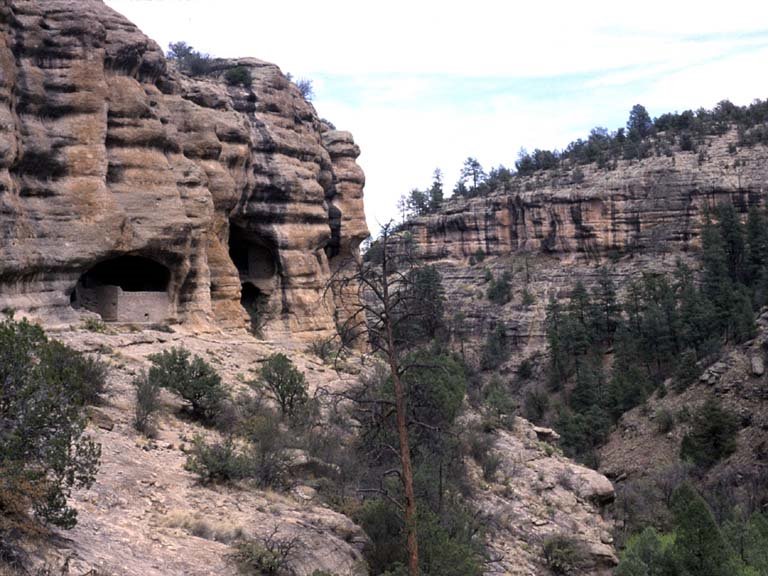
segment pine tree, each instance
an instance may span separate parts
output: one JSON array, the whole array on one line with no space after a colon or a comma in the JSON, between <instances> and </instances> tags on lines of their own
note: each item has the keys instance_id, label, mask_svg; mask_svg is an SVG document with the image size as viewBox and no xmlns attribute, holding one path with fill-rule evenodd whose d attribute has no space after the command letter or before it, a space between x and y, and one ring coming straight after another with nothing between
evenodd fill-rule
<instances>
[{"instance_id":1,"label":"pine tree","mask_svg":"<svg viewBox=\"0 0 768 576\"><path fill-rule=\"evenodd\" d=\"M428 191L428 205L429 211L435 211L439 209L443 202L444 197L443 190L443 176L440 168L435 168L433 175L433 181Z\"/></svg>"},{"instance_id":2,"label":"pine tree","mask_svg":"<svg viewBox=\"0 0 768 576\"><path fill-rule=\"evenodd\" d=\"M747 282L751 287L755 285L768 264L768 224L764 215L758 208L753 206L749 209L746 231L747 244L746 261L745 265Z\"/></svg>"},{"instance_id":3,"label":"pine tree","mask_svg":"<svg viewBox=\"0 0 768 576\"><path fill-rule=\"evenodd\" d=\"M620 319L621 308L617 299L615 283L605 267L600 269L598 280L597 295L595 305L597 314L595 320L596 331L598 339L605 344L609 343L612 339Z\"/></svg>"},{"instance_id":4,"label":"pine tree","mask_svg":"<svg viewBox=\"0 0 768 576\"><path fill-rule=\"evenodd\" d=\"M724 204L718 207L718 215L720 234L723 240L723 245L725 252L729 276L733 282L744 282L746 278L745 270L746 248L743 228L741 221L732 204Z\"/></svg>"},{"instance_id":5,"label":"pine tree","mask_svg":"<svg viewBox=\"0 0 768 576\"><path fill-rule=\"evenodd\" d=\"M732 576L735 572L731 557L730 548L721 533L707 504L690 484L686 483L677 489L672 498L672 509L675 525L675 540L672 552L681 576Z\"/></svg>"}]
</instances>

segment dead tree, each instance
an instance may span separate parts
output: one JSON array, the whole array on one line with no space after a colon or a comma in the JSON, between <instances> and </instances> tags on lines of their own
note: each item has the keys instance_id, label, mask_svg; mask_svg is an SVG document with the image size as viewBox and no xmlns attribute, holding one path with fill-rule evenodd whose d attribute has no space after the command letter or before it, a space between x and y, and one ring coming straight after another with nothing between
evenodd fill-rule
<instances>
[{"instance_id":1,"label":"dead tree","mask_svg":"<svg viewBox=\"0 0 768 576\"><path fill-rule=\"evenodd\" d=\"M419 313L413 311L415 294L411 287L414 264L407 247L393 234L391 225L386 225L375 245L369 252L368 262L355 261L350 262L336 273L332 281L335 294L355 294L354 313L341 328L355 335L366 330L372 353L382 355L388 368L394 394L394 400L375 399L366 401L380 405L386 405L394 412L398 442L397 452L401 469L395 472L401 481L405 503L397 505L403 510L407 537L408 568L410 576L417 576L419 572L419 557L416 524L416 502L414 490L408 427L407 396L402 377L408 367L403 362L402 357L405 352L397 334L407 322L413 322Z\"/></svg>"}]
</instances>

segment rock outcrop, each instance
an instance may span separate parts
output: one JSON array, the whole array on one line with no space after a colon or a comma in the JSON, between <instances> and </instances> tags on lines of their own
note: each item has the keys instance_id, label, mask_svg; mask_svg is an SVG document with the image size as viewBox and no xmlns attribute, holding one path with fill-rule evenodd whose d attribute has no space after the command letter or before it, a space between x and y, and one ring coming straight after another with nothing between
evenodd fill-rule
<instances>
[{"instance_id":1,"label":"rock outcrop","mask_svg":"<svg viewBox=\"0 0 768 576\"><path fill-rule=\"evenodd\" d=\"M548 573L543 548L548 540L559 537L572 539L582 553L578 568L578 574L603 575L611 574L618 561L613 546L611 521L602 516L603 507L614 500L614 490L610 481L597 472L574 463L561 455L555 445L540 440L541 430L522 418L516 418L510 430L496 430L493 452L499 459L499 469L489 478L476 473L472 483L479 487L473 498L476 507L483 516L490 559L485 574L532 576Z\"/></svg>"},{"instance_id":2,"label":"rock outcrop","mask_svg":"<svg viewBox=\"0 0 768 576\"><path fill-rule=\"evenodd\" d=\"M215 60L206 76L192 78L179 73L154 42L145 37L133 24L98 0L9 1L0 8L0 308L15 308L69 322L77 318L77 308L102 311L132 297L152 292L167 294L167 316L183 322L237 326L251 320L256 327L306 338L333 332L336 307L326 285L338 259L354 253L367 232L362 208L363 173L354 161L359 152L349 133L333 130L315 111L277 66L254 59ZM251 83L228 85L223 78L235 66L250 72ZM144 319L129 305L115 319L137 322ZM142 282L134 281L159 264L160 272ZM104 295L103 286L121 288Z\"/></svg>"}]
</instances>

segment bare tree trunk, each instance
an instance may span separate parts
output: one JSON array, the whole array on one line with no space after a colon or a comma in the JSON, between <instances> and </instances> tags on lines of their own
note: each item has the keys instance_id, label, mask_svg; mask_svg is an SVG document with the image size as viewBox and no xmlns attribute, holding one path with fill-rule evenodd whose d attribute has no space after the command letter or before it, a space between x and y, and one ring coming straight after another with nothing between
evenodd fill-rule
<instances>
[{"instance_id":1,"label":"bare tree trunk","mask_svg":"<svg viewBox=\"0 0 768 576\"><path fill-rule=\"evenodd\" d=\"M410 453L406 414L405 392L400 377L400 371L392 325L389 293L387 245L385 237L382 288L383 296L385 329L387 342L386 348L395 394L396 422L399 440L399 447L402 470L401 477L405 494L405 522L407 534L408 567L410 576L419 576L419 567L418 544L416 525L416 503L413 485L413 477Z\"/></svg>"}]
</instances>

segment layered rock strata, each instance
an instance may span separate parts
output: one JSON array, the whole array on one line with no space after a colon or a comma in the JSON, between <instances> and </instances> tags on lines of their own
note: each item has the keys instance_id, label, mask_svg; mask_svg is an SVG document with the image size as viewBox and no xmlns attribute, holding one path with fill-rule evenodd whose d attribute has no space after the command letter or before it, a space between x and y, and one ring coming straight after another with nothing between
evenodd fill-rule
<instances>
[{"instance_id":1,"label":"layered rock strata","mask_svg":"<svg viewBox=\"0 0 768 576\"><path fill-rule=\"evenodd\" d=\"M0 306L71 321L84 302L81 294L96 286L115 285L128 290L166 292L169 317L180 321L242 325L249 320L266 330L309 337L332 332L336 310L332 294L325 290L336 256L354 252L366 233L362 204L364 177L354 158L360 153L350 134L330 128L277 66L254 59L215 60L205 77L190 78L176 71L157 46L126 19L97 0L9 1L0 11ZM124 257L142 258L165 267L165 279L146 286L124 286L126 280L94 268L115 260L113 269L127 269ZM245 85L228 85L223 78L233 66L248 70L253 80ZM142 276L145 268L137 267L132 276Z\"/></svg>"},{"instance_id":2,"label":"layered rock strata","mask_svg":"<svg viewBox=\"0 0 768 576\"><path fill-rule=\"evenodd\" d=\"M544 350L544 321L548 299L565 297L579 279L589 287L597 282L599 268L604 266L620 287L648 272L672 271L679 259L693 263L691 256L698 249L701 227L712 208L721 203L733 203L744 216L751 205L764 205L768 175L768 147L736 148L738 136L734 129L721 137L709 138L696 153L675 150L673 154L636 161L620 161L613 171L585 165L575 172L543 172L530 177L515 177L506 188L483 197L449 200L439 212L412 219L404 225L414 249L424 262L436 264L443 276L452 313L459 314L457 329L465 332L462 340L470 352L478 349L489 330L502 323L515 351L512 364ZM488 270L497 277L505 271L512 272L512 300L501 307L487 300Z\"/></svg>"}]
</instances>

